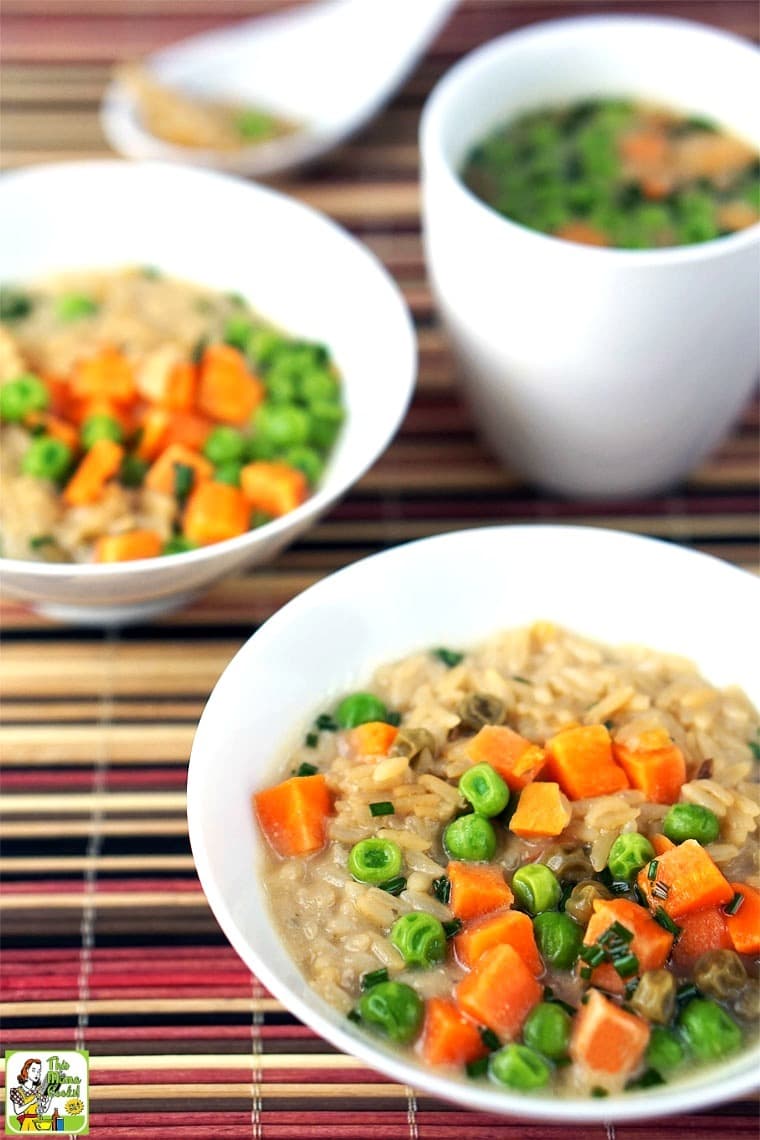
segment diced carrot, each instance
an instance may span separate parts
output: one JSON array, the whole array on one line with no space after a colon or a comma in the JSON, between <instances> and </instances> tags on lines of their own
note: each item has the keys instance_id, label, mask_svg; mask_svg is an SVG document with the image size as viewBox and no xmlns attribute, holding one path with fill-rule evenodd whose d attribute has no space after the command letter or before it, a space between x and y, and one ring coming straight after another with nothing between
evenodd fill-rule
<instances>
[{"instance_id":1,"label":"diced carrot","mask_svg":"<svg viewBox=\"0 0 760 1140\"><path fill-rule=\"evenodd\" d=\"M623 790L629 786L625 772L613 759L611 738L605 725L566 727L546 743L547 761L547 773L572 800L611 794Z\"/></svg>"},{"instance_id":2,"label":"diced carrot","mask_svg":"<svg viewBox=\"0 0 760 1140\"><path fill-rule=\"evenodd\" d=\"M681 932L673 952L673 960L677 968L684 973L689 973L702 953L715 949L731 949L733 945L728 930L727 917L724 913L722 907L712 906L682 916L679 920Z\"/></svg>"},{"instance_id":3,"label":"diced carrot","mask_svg":"<svg viewBox=\"0 0 760 1140\"><path fill-rule=\"evenodd\" d=\"M484 762L490 764L502 777L512 790L520 790L533 780L545 764L545 755L543 749L529 741L507 726L485 725L466 746L466 754L473 764Z\"/></svg>"},{"instance_id":4,"label":"diced carrot","mask_svg":"<svg viewBox=\"0 0 760 1140\"><path fill-rule=\"evenodd\" d=\"M554 231L554 235L565 240L581 244L602 247L608 246L610 242L606 234L600 229L583 220L573 220L563 224Z\"/></svg>"},{"instance_id":5,"label":"diced carrot","mask_svg":"<svg viewBox=\"0 0 760 1140\"><path fill-rule=\"evenodd\" d=\"M354 754L361 756L382 756L387 755L398 734L398 727L379 721L367 722L352 729L347 734L347 740Z\"/></svg>"},{"instance_id":6,"label":"diced carrot","mask_svg":"<svg viewBox=\"0 0 760 1140\"><path fill-rule=\"evenodd\" d=\"M102 415L108 416L116 421L125 433L131 431L134 424L132 408L105 397L95 397L83 400L71 401L67 410L67 418L80 426L89 418Z\"/></svg>"},{"instance_id":7,"label":"diced carrot","mask_svg":"<svg viewBox=\"0 0 760 1140\"><path fill-rule=\"evenodd\" d=\"M305 855L321 849L327 841L327 822L332 810L331 797L324 774L319 773L311 776L294 777L254 795L253 800L254 809L260 825L269 843L277 853L283 856Z\"/></svg>"},{"instance_id":8,"label":"diced carrot","mask_svg":"<svg viewBox=\"0 0 760 1140\"><path fill-rule=\"evenodd\" d=\"M471 968L495 946L510 946L519 955L520 959L533 975L537 976L543 972L544 966L536 944L531 919L523 912L506 909L482 917L468 924L454 939L454 948L458 961L467 968Z\"/></svg>"},{"instance_id":9,"label":"diced carrot","mask_svg":"<svg viewBox=\"0 0 760 1140\"><path fill-rule=\"evenodd\" d=\"M72 402L72 396L68 379L57 375L46 374L43 379L50 396L50 411L56 416L68 416Z\"/></svg>"},{"instance_id":10,"label":"diced carrot","mask_svg":"<svg viewBox=\"0 0 760 1140\"><path fill-rule=\"evenodd\" d=\"M194 403L197 378L197 369L189 360L175 365L169 374L163 396L160 402L162 406L177 411L190 411Z\"/></svg>"},{"instance_id":11,"label":"diced carrot","mask_svg":"<svg viewBox=\"0 0 760 1140\"><path fill-rule=\"evenodd\" d=\"M513 833L525 839L558 836L570 822L572 810L568 801L557 783L546 781L537 781L526 786L520 795L518 806L511 819L509 826Z\"/></svg>"},{"instance_id":12,"label":"diced carrot","mask_svg":"<svg viewBox=\"0 0 760 1140\"><path fill-rule=\"evenodd\" d=\"M654 729L643 735L638 747L634 749L613 740L613 753L615 761L622 767L632 787L642 791L649 802L671 804L677 801L682 786L686 779L686 765L683 753L663 729Z\"/></svg>"},{"instance_id":13,"label":"diced carrot","mask_svg":"<svg viewBox=\"0 0 760 1140\"><path fill-rule=\"evenodd\" d=\"M170 416L165 438L168 444L176 443L201 451L213 426L208 418L191 411L185 412L173 412Z\"/></svg>"},{"instance_id":14,"label":"diced carrot","mask_svg":"<svg viewBox=\"0 0 760 1140\"><path fill-rule=\"evenodd\" d=\"M456 986L455 999L460 1009L478 1023L486 1026L503 1039L512 1040L517 1037L529 1012L543 997L543 988L513 946L501 943L487 951L478 959L473 968Z\"/></svg>"},{"instance_id":15,"label":"diced carrot","mask_svg":"<svg viewBox=\"0 0 760 1140\"><path fill-rule=\"evenodd\" d=\"M200 410L214 420L237 425L246 423L255 409L264 400L265 390L260 380L249 373L244 356L237 350L227 345L215 344L206 349L201 362L197 398L197 404Z\"/></svg>"},{"instance_id":16,"label":"diced carrot","mask_svg":"<svg viewBox=\"0 0 760 1140\"><path fill-rule=\"evenodd\" d=\"M109 439L99 439L85 454L62 493L63 501L69 506L80 506L96 502L100 497L106 484L119 470L125 452L122 446Z\"/></svg>"},{"instance_id":17,"label":"diced carrot","mask_svg":"<svg viewBox=\"0 0 760 1140\"><path fill-rule=\"evenodd\" d=\"M574 1018L569 1049L571 1058L588 1072L613 1077L622 1081L638 1068L648 1044L650 1033L649 1025L641 1018L622 1009L595 989L590 989L586 1003L580 1007Z\"/></svg>"},{"instance_id":18,"label":"diced carrot","mask_svg":"<svg viewBox=\"0 0 760 1140\"><path fill-rule=\"evenodd\" d=\"M147 409L142 419L140 437L136 450L138 457L147 461L153 461L167 445L168 441L167 437L171 417L168 410L156 407L152 407Z\"/></svg>"},{"instance_id":19,"label":"diced carrot","mask_svg":"<svg viewBox=\"0 0 760 1140\"><path fill-rule=\"evenodd\" d=\"M31 429L42 429L44 433L64 443L75 452L79 446L79 435L75 427L67 421L49 412L34 412L24 418L24 424Z\"/></svg>"},{"instance_id":20,"label":"diced carrot","mask_svg":"<svg viewBox=\"0 0 760 1140\"><path fill-rule=\"evenodd\" d=\"M279 517L294 509L306 499L308 487L307 480L302 472L284 463L257 461L243 467L240 477L242 490L252 508L261 510L274 517Z\"/></svg>"},{"instance_id":21,"label":"diced carrot","mask_svg":"<svg viewBox=\"0 0 760 1140\"><path fill-rule=\"evenodd\" d=\"M449 905L453 915L458 918L466 921L512 905L514 898L513 893L505 880L501 867L494 865L455 861L448 862L446 873L450 883L450 894Z\"/></svg>"},{"instance_id":22,"label":"diced carrot","mask_svg":"<svg viewBox=\"0 0 760 1140\"><path fill-rule=\"evenodd\" d=\"M673 189L674 183L673 176L661 171L657 173L650 173L641 177L640 182L641 190L645 198L653 201L657 201L661 200L669 195Z\"/></svg>"},{"instance_id":23,"label":"diced carrot","mask_svg":"<svg viewBox=\"0 0 760 1140\"><path fill-rule=\"evenodd\" d=\"M583 941L585 945L592 945L616 922L634 934L628 950L638 958L640 972L660 968L666 961L673 945L673 936L653 919L644 907L625 899L597 899L594 903L594 912L587 926ZM612 993L620 994L624 993L625 983L611 962L605 962L593 969L590 982Z\"/></svg>"},{"instance_id":24,"label":"diced carrot","mask_svg":"<svg viewBox=\"0 0 760 1140\"><path fill-rule=\"evenodd\" d=\"M183 532L190 541L202 546L236 537L247 532L249 528L250 512L245 498L239 488L228 484L204 480L197 484L188 499L183 515Z\"/></svg>"},{"instance_id":25,"label":"diced carrot","mask_svg":"<svg viewBox=\"0 0 760 1140\"><path fill-rule=\"evenodd\" d=\"M113 401L118 404L130 404L138 395L132 366L125 356L113 348L104 348L98 353L81 360L76 364L70 384L71 393L77 398L83 400L103 398Z\"/></svg>"},{"instance_id":26,"label":"diced carrot","mask_svg":"<svg viewBox=\"0 0 760 1140\"><path fill-rule=\"evenodd\" d=\"M637 877L638 886L645 897L651 910L655 913L661 906L672 919L677 920L684 915L712 906L727 903L733 896L732 888L703 847L696 840L690 839L657 857L657 871L655 879L650 880L647 873L648 867L644 867ZM655 883L663 886L655 888Z\"/></svg>"},{"instance_id":27,"label":"diced carrot","mask_svg":"<svg viewBox=\"0 0 760 1140\"><path fill-rule=\"evenodd\" d=\"M729 935L734 948L738 953L748 955L760 955L760 892L747 884L733 881L730 885L733 891L742 895L743 901L738 911L732 915L726 915L727 926Z\"/></svg>"},{"instance_id":28,"label":"diced carrot","mask_svg":"<svg viewBox=\"0 0 760 1140\"><path fill-rule=\"evenodd\" d=\"M663 834L659 833L650 836L650 840L657 856L661 855L668 851L673 850L676 845Z\"/></svg>"},{"instance_id":29,"label":"diced carrot","mask_svg":"<svg viewBox=\"0 0 760 1140\"><path fill-rule=\"evenodd\" d=\"M134 530L112 535L103 535L97 539L94 549L94 562L116 562L155 557L161 553L163 545L161 538L157 533L149 530Z\"/></svg>"},{"instance_id":30,"label":"diced carrot","mask_svg":"<svg viewBox=\"0 0 760 1140\"><path fill-rule=\"evenodd\" d=\"M643 129L624 135L620 140L619 147L622 158L628 162L640 166L652 167L661 165L668 155L669 145L667 137L663 132L652 129Z\"/></svg>"},{"instance_id":31,"label":"diced carrot","mask_svg":"<svg viewBox=\"0 0 760 1140\"><path fill-rule=\"evenodd\" d=\"M462 1066L473 1060L486 1055L488 1049L484 1044L477 1026L460 1012L454 1002L448 999L433 997L426 1002L424 1023L419 1044L419 1050L425 1062L432 1066L444 1064Z\"/></svg>"},{"instance_id":32,"label":"diced carrot","mask_svg":"<svg viewBox=\"0 0 760 1140\"><path fill-rule=\"evenodd\" d=\"M213 465L203 457L189 447L177 443L173 443L164 449L149 469L145 477L144 484L150 490L173 496L175 493L176 465L191 467L195 473L194 480L195 487L213 476Z\"/></svg>"}]
</instances>

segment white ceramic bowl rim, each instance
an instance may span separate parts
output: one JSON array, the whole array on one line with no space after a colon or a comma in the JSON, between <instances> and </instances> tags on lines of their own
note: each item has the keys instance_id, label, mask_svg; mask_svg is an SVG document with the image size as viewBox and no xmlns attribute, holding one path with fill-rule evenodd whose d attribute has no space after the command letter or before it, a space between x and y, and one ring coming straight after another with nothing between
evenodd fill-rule
<instances>
[{"instance_id":1,"label":"white ceramic bowl rim","mask_svg":"<svg viewBox=\"0 0 760 1140\"><path fill-rule=\"evenodd\" d=\"M754 243L760 235L760 221L733 234L701 243L657 249L632 250L613 247L600 247L571 242L526 227L500 214L471 191L445 155L441 143L441 132L451 105L455 104L461 90L494 60L525 43L549 40L568 32L584 28L612 31L624 36L627 29L650 26L653 31L668 30L702 35L733 46L738 52L753 53L760 64L760 51L749 41L734 34L681 18L628 14L614 15L589 15L545 21L500 36L471 51L447 71L432 90L423 109L419 128L420 147L424 165L435 166L435 175L444 177L455 192L493 226L493 241L498 242L504 226L538 242L550 242L560 256L579 256L614 259L638 265L667 265L718 258L734 250Z\"/></svg>"},{"instance_id":2,"label":"white ceramic bowl rim","mask_svg":"<svg viewBox=\"0 0 760 1140\"><path fill-rule=\"evenodd\" d=\"M403 563L411 550L425 548L434 566L447 566L447 551L474 536L508 535L515 539L548 531L560 542L595 541L607 534L619 543L658 548L662 557L678 562L686 573L694 559L746 582L751 576L713 557L636 534L585 527L541 525L479 527L409 542L360 560L314 584L277 611L235 654L213 691L200 721L193 745L188 776L188 817L191 846L199 878L212 910L234 949L269 991L296 1016L337 1047L403 1084L476 1110L497 1112L517 1117L577 1123L636 1120L696 1109L749 1093L757 1084L759 1046L708 1070L710 1080L699 1084L664 1086L602 1099L525 1096L500 1089L457 1083L455 1088L449 1078L408 1063L379 1038L373 1038L354 1026L304 984L306 999L293 991L241 933L231 904L218 884L213 863L203 844L204 795L201 755L214 755L214 721L226 707L223 690L245 675L249 657L266 657L268 646L309 613L341 596L342 584L348 596L351 577L365 576L370 567Z\"/></svg>"},{"instance_id":3,"label":"white ceramic bowl rim","mask_svg":"<svg viewBox=\"0 0 760 1140\"><path fill-rule=\"evenodd\" d=\"M169 556L184 566L212 561L219 552L245 548L263 530L269 537L290 529L291 524L306 516L315 515L332 504L336 497L335 488L329 488L324 481L322 485L293 511L245 534L193 550ZM133 575L164 563L164 558L143 558L121 563L49 563L28 559L0 558L0 571L31 572L41 578L53 578L64 570L67 578L83 580L94 577L116 579ZM167 169L175 179L178 174L193 179L234 182L242 186L250 185L243 176L201 169L193 166L154 161L128 162L118 159L104 159L40 165L7 173L2 176L4 184L13 179L41 176L48 170L85 174L93 167L101 168L138 167L155 170ZM265 197L285 201L293 212L310 217L335 234L336 239L353 242L359 252L393 288L397 288L386 268L375 254L334 221L314 208L263 185L255 184L255 192ZM399 304L399 336L403 327L412 369L406 399L400 404L390 438L398 429L412 396L417 354L414 326L406 305ZM378 455L370 454L355 466L348 481L338 495L345 494L376 460ZM351 430L348 420L343 430Z\"/></svg>"}]
</instances>

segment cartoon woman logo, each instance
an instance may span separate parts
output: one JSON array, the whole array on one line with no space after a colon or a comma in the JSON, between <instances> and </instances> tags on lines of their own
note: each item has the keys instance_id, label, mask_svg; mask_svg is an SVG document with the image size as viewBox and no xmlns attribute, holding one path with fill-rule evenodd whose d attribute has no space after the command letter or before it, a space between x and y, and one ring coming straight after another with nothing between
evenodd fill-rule
<instances>
[{"instance_id":1,"label":"cartoon woman logo","mask_svg":"<svg viewBox=\"0 0 760 1140\"><path fill-rule=\"evenodd\" d=\"M16 1113L18 1123L22 1132L50 1130L51 1121L41 1119L46 1113L55 1090L48 1087L48 1081L42 1082L42 1064L39 1058L30 1057L26 1059L18 1074L19 1085L10 1089L10 1098Z\"/></svg>"}]
</instances>

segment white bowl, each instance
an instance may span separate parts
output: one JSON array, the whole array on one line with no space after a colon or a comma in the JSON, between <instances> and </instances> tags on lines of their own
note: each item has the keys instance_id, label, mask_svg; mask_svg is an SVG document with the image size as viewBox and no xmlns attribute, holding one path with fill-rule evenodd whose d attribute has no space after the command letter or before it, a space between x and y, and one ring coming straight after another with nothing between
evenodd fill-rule
<instances>
[{"instance_id":1,"label":"white bowl","mask_svg":"<svg viewBox=\"0 0 760 1140\"><path fill-rule=\"evenodd\" d=\"M550 489L568 494L616 496L656 491L684 476L720 441L750 393L760 365L760 225L702 245L646 251L591 248L543 235L503 218L471 193L458 174L471 147L503 122L531 109L599 95L631 96L710 117L760 147L758 50L735 36L681 20L633 16L599 16L539 24L490 42L463 59L440 81L426 104L420 128L426 256L434 294L461 364L462 378L481 431L503 462Z\"/></svg>"},{"instance_id":2,"label":"white bowl","mask_svg":"<svg viewBox=\"0 0 760 1140\"><path fill-rule=\"evenodd\" d=\"M189 769L188 814L192 847L202 886L223 931L252 972L296 1015L331 1042L398 1081L475 1109L566 1121L635 1119L696 1108L745 1093L758 1081L758 1050L672 1085L605 1099L565 1100L520 1095L446 1077L402 1057L349 1022L315 994L292 962L275 929L260 873L264 843L253 820L249 795L279 779L288 754L317 713L345 691L368 682L376 666L440 643L465 648L500 630L546 618L606 643L634 642L692 657L707 678L720 685L738 682L757 702L760 698L756 653L760 622L757 579L720 561L661 542L612 531L550 526L515 526L458 532L411 543L356 563L318 583L285 606L245 644L221 676L202 715L193 746Z\"/></svg>"},{"instance_id":3,"label":"white bowl","mask_svg":"<svg viewBox=\"0 0 760 1140\"><path fill-rule=\"evenodd\" d=\"M269 560L307 528L358 479L386 447L399 426L412 393L416 372L416 343L411 319L397 286L373 255L334 223L305 206L272 191L228 176L177 165L107 161L42 166L7 175L0 182L0 246L3 250L3 279L18 283L59 271L146 264L217 290L241 293L261 314L294 335L327 343L343 376L347 419L317 492L296 510L248 534L185 554L104 566L0 559L0 582L4 590L55 617L91 624L140 620L181 604L224 574Z\"/></svg>"}]
</instances>

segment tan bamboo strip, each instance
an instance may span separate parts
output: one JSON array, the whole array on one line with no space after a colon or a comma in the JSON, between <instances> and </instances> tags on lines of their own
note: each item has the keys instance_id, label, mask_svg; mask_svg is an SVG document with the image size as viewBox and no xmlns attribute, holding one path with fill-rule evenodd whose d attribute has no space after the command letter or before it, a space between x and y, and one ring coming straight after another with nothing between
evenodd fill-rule
<instances>
[{"instance_id":1,"label":"tan bamboo strip","mask_svg":"<svg viewBox=\"0 0 760 1140\"><path fill-rule=\"evenodd\" d=\"M192 13L208 14L210 10L222 22L236 17L242 19L280 11L298 5L299 0L214 0L213 5L207 0L97 0L97 9L91 0L28 0L3 0L4 16L14 15L23 17L55 15L93 15L96 11L99 16L113 15L147 20L164 15L182 17ZM520 0L524 4L532 0Z\"/></svg>"},{"instance_id":2,"label":"tan bamboo strip","mask_svg":"<svg viewBox=\"0 0 760 1140\"><path fill-rule=\"evenodd\" d=\"M125 725L99 724L94 726L65 725L45 726L16 726L0 728L0 755L4 763L26 763L43 764L65 757L67 762L94 761L106 756L109 761L122 762L148 759L154 763L188 758L195 730L192 725Z\"/></svg>"},{"instance_id":3,"label":"tan bamboo strip","mask_svg":"<svg viewBox=\"0 0 760 1140\"><path fill-rule=\"evenodd\" d=\"M6 794L0 809L3 815L16 816L27 814L42 815L64 815L98 812L121 813L135 811L150 813L186 812L186 796L184 792L155 791L151 789L139 792L78 793Z\"/></svg>"},{"instance_id":4,"label":"tan bamboo strip","mask_svg":"<svg viewBox=\"0 0 760 1140\"><path fill-rule=\"evenodd\" d=\"M163 1054L157 1055L136 1054L125 1056L94 1056L90 1062L90 1070L101 1072L136 1070L148 1074L163 1070L221 1069L230 1071L239 1070L250 1071L254 1059L250 1053L226 1054ZM265 1071L271 1069L310 1069L338 1071L368 1067L351 1055L326 1053L267 1053L256 1055L255 1062L256 1068Z\"/></svg>"},{"instance_id":5,"label":"tan bamboo strip","mask_svg":"<svg viewBox=\"0 0 760 1140\"><path fill-rule=\"evenodd\" d=\"M96 904L99 912L121 908L149 908L166 907L174 910L208 906L202 891L199 887L193 891L137 892L99 892L95 895L86 892L74 893L57 892L45 893L32 893L28 895L0 895L0 912L51 911L78 909Z\"/></svg>"},{"instance_id":6,"label":"tan bamboo strip","mask_svg":"<svg viewBox=\"0 0 760 1140\"><path fill-rule=\"evenodd\" d=\"M39 837L46 839L67 837L90 836L93 830L92 819L72 820L48 819L44 820L7 821L2 823L2 833L5 838L28 839ZM186 835L188 830L186 818L154 820L147 819L99 820L97 826L98 834L104 836L126 835L132 837L144 837L152 835L169 836Z\"/></svg>"},{"instance_id":7,"label":"tan bamboo strip","mask_svg":"<svg viewBox=\"0 0 760 1140\"><path fill-rule=\"evenodd\" d=\"M90 1090L90 1100L94 1104L102 1100L165 1100L175 1097L182 1101L199 1100L212 1097L214 1103L244 1098L250 1105L251 1085L250 1079L247 1083L185 1083L105 1085L93 1085ZM309 1101L332 1100L347 1102L370 1097L374 1100L407 1099L407 1086L379 1081L350 1083L331 1082L327 1083L284 1083L262 1082L257 1089L257 1094L263 1101L300 1099Z\"/></svg>"},{"instance_id":8,"label":"tan bamboo strip","mask_svg":"<svg viewBox=\"0 0 760 1140\"><path fill-rule=\"evenodd\" d=\"M0 874L40 874L48 872L61 873L72 873L90 870L101 872L112 871L127 874L142 871L194 871L194 862L191 855L156 855L141 856L99 856L95 857L77 856L22 857L0 857Z\"/></svg>"},{"instance_id":9,"label":"tan bamboo strip","mask_svg":"<svg viewBox=\"0 0 760 1140\"><path fill-rule=\"evenodd\" d=\"M57 722L99 721L103 711L101 702L97 700L78 699L40 702L4 698L0 703L0 722L22 721L27 724L33 724L38 721ZM195 699L187 701L169 701L158 703L121 699L114 702L113 715L119 719L158 722L173 720L184 720L195 726L204 702ZM36 619L40 626L50 626L50 621L24 609L30 620ZM4 614L0 624L5 625L5 608L10 608L14 603L7 598L0 608ZM141 757L135 757L124 763L141 763ZM238 582L237 578L231 578L226 583ZM117 763L111 756L109 763ZM11 763L6 756L4 764ZM154 763L148 757L145 762ZM31 758L26 762L33 763Z\"/></svg>"},{"instance_id":10,"label":"tan bamboo strip","mask_svg":"<svg viewBox=\"0 0 760 1140\"><path fill-rule=\"evenodd\" d=\"M82 1000L19 1001L0 1003L0 1017L11 1017L38 1018L76 1015L80 1009L92 1016L127 1014L135 1014L135 999L95 999L89 998ZM220 1009L220 998L213 995L205 998L153 998L146 996L140 999L139 1009L141 1013L150 1015L204 1013L218 1014ZM263 1013L282 1012L285 1007L274 998L226 997L224 1001L224 1011L231 1013Z\"/></svg>"},{"instance_id":11,"label":"tan bamboo strip","mask_svg":"<svg viewBox=\"0 0 760 1140\"><path fill-rule=\"evenodd\" d=\"M110 695L134 695L144 693L152 695L187 693L191 695L208 695L216 680L239 646L241 641L227 640L223 642L197 644L190 653L186 645L173 643L122 643L114 649L103 643L49 645L44 648L44 672L42 666L40 646L32 644L6 644L0 654L0 692L5 696L69 696L101 694L106 677Z\"/></svg>"}]
</instances>

